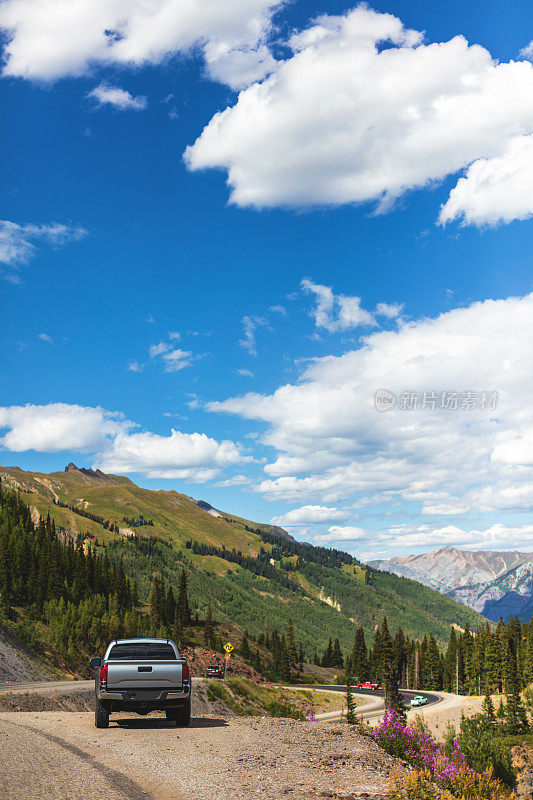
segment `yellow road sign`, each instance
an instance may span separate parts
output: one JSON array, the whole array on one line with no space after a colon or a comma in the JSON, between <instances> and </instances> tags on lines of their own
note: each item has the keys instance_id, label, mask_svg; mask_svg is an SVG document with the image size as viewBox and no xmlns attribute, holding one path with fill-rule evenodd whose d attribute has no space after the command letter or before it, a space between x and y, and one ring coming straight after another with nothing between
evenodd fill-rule
<instances>
[{"instance_id":1,"label":"yellow road sign","mask_svg":"<svg viewBox=\"0 0 533 800\"><path fill-rule=\"evenodd\" d=\"M223 648L226 652L227 653L231 653L234 649L233 645L229 642L225 644Z\"/></svg>"},{"instance_id":2,"label":"yellow road sign","mask_svg":"<svg viewBox=\"0 0 533 800\"><path fill-rule=\"evenodd\" d=\"M227 652L226 654L225 652L225 659L228 660L230 659L231 653Z\"/></svg>"}]
</instances>

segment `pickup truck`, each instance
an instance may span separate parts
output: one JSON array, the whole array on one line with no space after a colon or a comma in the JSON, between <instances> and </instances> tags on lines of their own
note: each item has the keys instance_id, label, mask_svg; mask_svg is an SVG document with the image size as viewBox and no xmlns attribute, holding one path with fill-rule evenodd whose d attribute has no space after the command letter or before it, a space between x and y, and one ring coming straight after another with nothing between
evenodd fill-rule
<instances>
[{"instance_id":1,"label":"pickup truck","mask_svg":"<svg viewBox=\"0 0 533 800\"><path fill-rule=\"evenodd\" d=\"M90 666L97 668L95 679L95 727L108 728L110 713L118 711L131 711L144 716L154 710L164 710L167 718L181 727L190 725L191 703L191 687L190 670L185 658L181 657L175 643L168 639L114 639L109 645L103 658L91 658Z\"/></svg>"}]
</instances>

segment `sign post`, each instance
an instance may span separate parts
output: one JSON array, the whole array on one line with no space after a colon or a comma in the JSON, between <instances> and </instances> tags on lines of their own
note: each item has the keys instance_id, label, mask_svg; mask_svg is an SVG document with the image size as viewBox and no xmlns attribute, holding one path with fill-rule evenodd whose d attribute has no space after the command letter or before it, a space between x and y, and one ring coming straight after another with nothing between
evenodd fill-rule
<instances>
[{"instance_id":1,"label":"sign post","mask_svg":"<svg viewBox=\"0 0 533 800\"><path fill-rule=\"evenodd\" d=\"M229 662L231 655L231 653L234 649L233 645L229 642L227 642L223 647L223 648L225 652L225 660L224 679L226 676L227 666Z\"/></svg>"}]
</instances>

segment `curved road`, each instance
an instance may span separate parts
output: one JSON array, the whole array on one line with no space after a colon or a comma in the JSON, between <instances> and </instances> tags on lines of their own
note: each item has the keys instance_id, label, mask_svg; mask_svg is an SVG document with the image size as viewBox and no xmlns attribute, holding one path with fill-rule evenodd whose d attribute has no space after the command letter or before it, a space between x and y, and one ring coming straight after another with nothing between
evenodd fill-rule
<instances>
[{"instance_id":1,"label":"curved road","mask_svg":"<svg viewBox=\"0 0 533 800\"><path fill-rule=\"evenodd\" d=\"M356 712L357 716L366 720L374 719L382 715L384 711L383 695L382 691L371 692L367 690L352 688L352 694L361 696L367 699L368 702L357 707ZM415 696L423 696L427 699L427 703L420 707L416 707L418 711L422 711L428 707L441 701L442 697L440 693L414 690L400 689L400 693L404 699L404 704L410 708L410 700ZM321 685L311 684L286 687L292 689L302 689L328 691L346 693L346 686L340 685ZM316 715L318 720L331 720L340 719L341 713L339 710Z\"/></svg>"}]
</instances>

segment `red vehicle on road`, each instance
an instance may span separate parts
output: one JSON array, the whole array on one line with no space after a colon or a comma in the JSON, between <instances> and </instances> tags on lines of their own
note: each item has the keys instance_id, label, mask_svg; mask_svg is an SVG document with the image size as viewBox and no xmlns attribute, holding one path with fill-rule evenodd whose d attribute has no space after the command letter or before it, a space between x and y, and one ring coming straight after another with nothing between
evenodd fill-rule
<instances>
[{"instance_id":1,"label":"red vehicle on road","mask_svg":"<svg viewBox=\"0 0 533 800\"><path fill-rule=\"evenodd\" d=\"M379 684L368 682L363 682L358 684L357 688L360 689L365 689L373 691L377 691L381 688Z\"/></svg>"},{"instance_id":2,"label":"red vehicle on road","mask_svg":"<svg viewBox=\"0 0 533 800\"><path fill-rule=\"evenodd\" d=\"M211 678L224 678L224 668L217 664L212 664L207 667L206 672L206 677Z\"/></svg>"}]
</instances>

